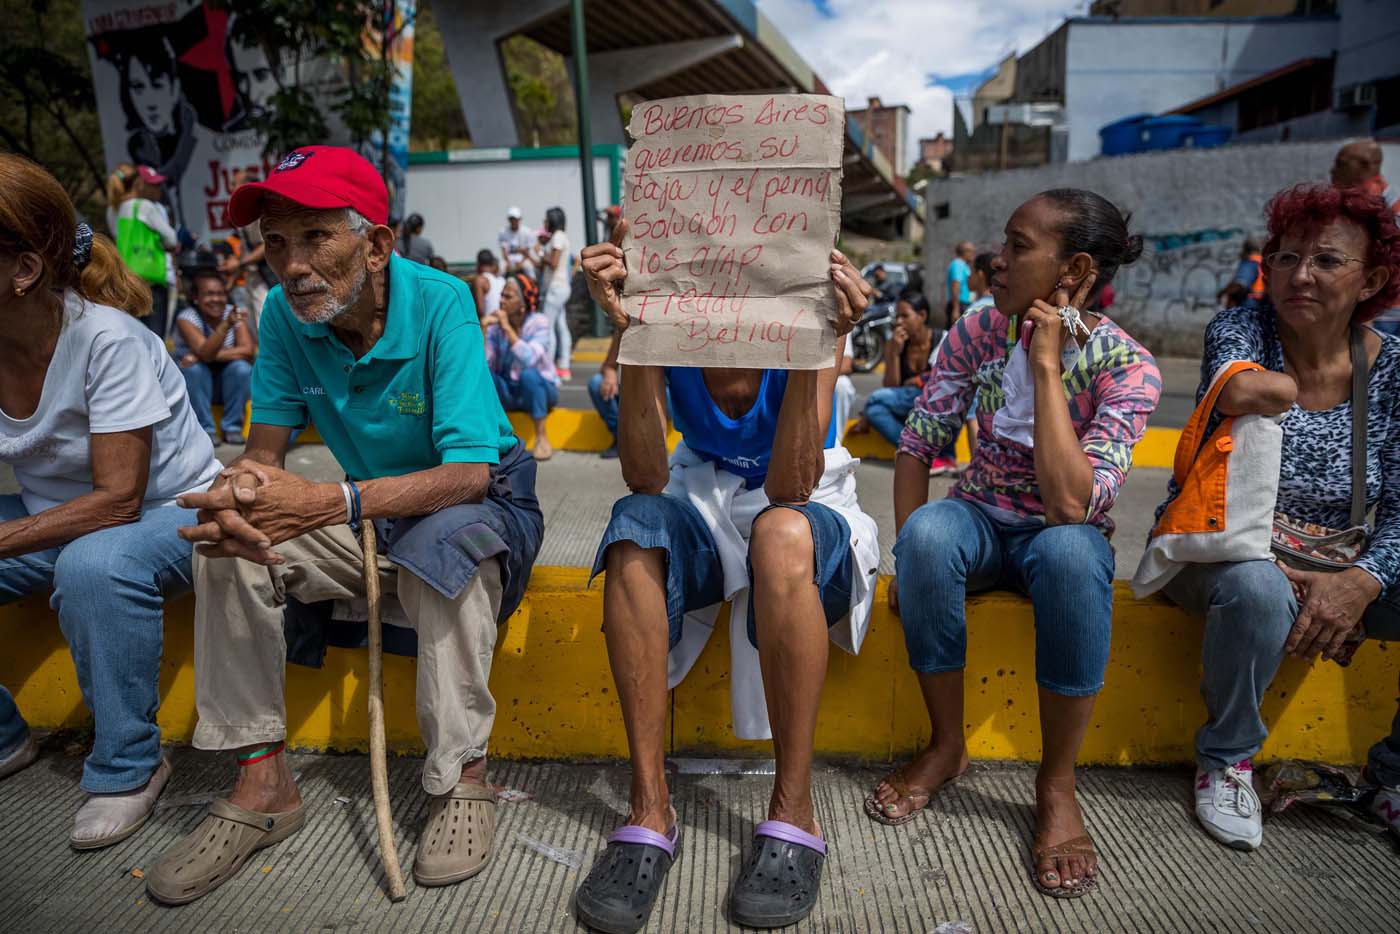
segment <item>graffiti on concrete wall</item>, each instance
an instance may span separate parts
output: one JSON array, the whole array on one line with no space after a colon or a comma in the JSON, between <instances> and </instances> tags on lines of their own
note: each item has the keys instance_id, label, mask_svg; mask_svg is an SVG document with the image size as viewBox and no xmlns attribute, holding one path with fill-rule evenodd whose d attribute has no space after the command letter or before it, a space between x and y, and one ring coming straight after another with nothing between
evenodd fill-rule
<instances>
[{"instance_id":1,"label":"graffiti on concrete wall","mask_svg":"<svg viewBox=\"0 0 1400 934\"><path fill-rule=\"evenodd\" d=\"M1145 249L1141 261L1122 270L1115 281L1116 298L1113 313L1130 330L1159 352L1187 352L1219 307L1217 294L1230 280L1237 267L1246 230L1209 228L1189 232L1144 235Z\"/></svg>"}]
</instances>

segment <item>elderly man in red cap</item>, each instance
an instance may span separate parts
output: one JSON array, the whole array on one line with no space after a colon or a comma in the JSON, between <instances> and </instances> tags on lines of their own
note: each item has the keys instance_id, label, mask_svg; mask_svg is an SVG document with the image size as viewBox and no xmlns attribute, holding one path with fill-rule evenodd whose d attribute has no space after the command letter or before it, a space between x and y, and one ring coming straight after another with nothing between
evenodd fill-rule
<instances>
[{"instance_id":1,"label":"elderly man in red cap","mask_svg":"<svg viewBox=\"0 0 1400 934\"><path fill-rule=\"evenodd\" d=\"M236 189L227 210L238 227L260 220L266 256L281 283L266 299L252 387L252 427L245 450L205 493L188 495L182 503L199 510L197 525L180 531L195 544L197 748L234 751L240 768L233 794L214 803L203 822L146 872L148 893L164 903L181 904L201 897L236 874L251 854L298 831L306 813L286 758L285 660L320 665L327 642L360 644L364 625L340 622L364 596L358 526L374 521L381 545L381 589L396 596L403 613L386 612L385 644L417 652L417 717L427 751L421 783L430 797L429 816L415 856L414 876L421 885L453 884L481 871L492 853L496 796L486 781L486 751L496 707L487 683L498 628L520 602L544 528L534 491L535 468L497 401L470 290L461 280L394 255L385 185L370 163L349 149L310 145L288 154L265 181ZM347 475L341 483L313 483L283 469L292 432L312 421Z\"/></svg>"}]
</instances>

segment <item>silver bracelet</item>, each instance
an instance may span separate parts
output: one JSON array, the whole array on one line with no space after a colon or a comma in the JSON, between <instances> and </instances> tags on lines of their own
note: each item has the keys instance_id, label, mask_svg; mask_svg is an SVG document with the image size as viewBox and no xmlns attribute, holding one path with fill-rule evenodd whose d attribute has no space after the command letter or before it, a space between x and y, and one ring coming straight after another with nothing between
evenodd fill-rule
<instances>
[{"instance_id":1,"label":"silver bracelet","mask_svg":"<svg viewBox=\"0 0 1400 934\"><path fill-rule=\"evenodd\" d=\"M342 481L339 485L341 487L345 501L346 510L347 512L346 523L349 524L353 515L353 503L352 494L350 486L347 482Z\"/></svg>"}]
</instances>

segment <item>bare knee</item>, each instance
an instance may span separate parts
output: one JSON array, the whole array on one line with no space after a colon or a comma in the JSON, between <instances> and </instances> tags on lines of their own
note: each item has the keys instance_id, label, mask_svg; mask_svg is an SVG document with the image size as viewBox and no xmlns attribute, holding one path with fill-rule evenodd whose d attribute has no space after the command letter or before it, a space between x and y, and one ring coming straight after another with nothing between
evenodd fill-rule
<instances>
[{"instance_id":1,"label":"bare knee","mask_svg":"<svg viewBox=\"0 0 1400 934\"><path fill-rule=\"evenodd\" d=\"M619 540L608 547L605 556L606 577L604 587L604 629L613 630L620 625L629 626L635 623L654 622L658 614L649 611L648 607L654 604L664 608L666 600L666 551L661 548L643 548L629 540ZM667 618L664 610L659 615L664 630Z\"/></svg>"},{"instance_id":2,"label":"bare knee","mask_svg":"<svg viewBox=\"0 0 1400 934\"><path fill-rule=\"evenodd\" d=\"M793 509L775 508L765 512L755 520L750 541L749 557L755 585L786 588L811 583L814 577L814 543L811 526L805 515Z\"/></svg>"},{"instance_id":3,"label":"bare knee","mask_svg":"<svg viewBox=\"0 0 1400 934\"><path fill-rule=\"evenodd\" d=\"M659 585L663 586L667 552L662 548L642 548L635 542L628 540L619 540L608 546L605 556L605 567L608 583L615 580L634 585L653 579Z\"/></svg>"}]
</instances>

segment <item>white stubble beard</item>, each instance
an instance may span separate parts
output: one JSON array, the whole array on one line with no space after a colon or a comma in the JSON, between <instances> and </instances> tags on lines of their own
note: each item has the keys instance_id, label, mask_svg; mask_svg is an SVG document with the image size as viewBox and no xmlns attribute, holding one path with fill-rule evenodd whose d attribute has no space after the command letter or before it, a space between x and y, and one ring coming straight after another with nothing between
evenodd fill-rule
<instances>
[{"instance_id":1,"label":"white stubble beard","mask_svg":"<svg viewBox=\"0 0 1400 934\"><path fill-rule=\"evenodd\" d=\"M349 294L344 301L336 301L333 296L329 297L320 309L308 314L301 313L289 297L288 304L296 318L306 324L328 324L343 315L358 302L368 278L368 269L361 264L357 279L352 286Z\"/></svg>"}]
</instances>

